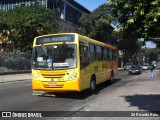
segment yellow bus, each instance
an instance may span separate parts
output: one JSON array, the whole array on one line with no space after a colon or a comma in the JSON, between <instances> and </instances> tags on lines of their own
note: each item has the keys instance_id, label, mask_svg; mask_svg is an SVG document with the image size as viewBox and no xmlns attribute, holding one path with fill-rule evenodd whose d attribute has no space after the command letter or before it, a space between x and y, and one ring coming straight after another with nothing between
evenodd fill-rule
<instances>
[{"instance_id":1,"label":"yellow bus","mask_svg":"<svg viewBox=\"0 0 160 120\"><path fill-rule=\"evenodd\" d=\"M51 34L47 35L39 36L34 39L33 47L32 68L32 87L33 91L50 92L61 92L74 91L79 92L86 89L90 88L90 91L94 91L97 84L101 83L108 80L112 81L117 73L117 51L116 47L97 41L85 36L80 35L76 33L61 33L57 34Z\"/></svg>"}]
</instances>

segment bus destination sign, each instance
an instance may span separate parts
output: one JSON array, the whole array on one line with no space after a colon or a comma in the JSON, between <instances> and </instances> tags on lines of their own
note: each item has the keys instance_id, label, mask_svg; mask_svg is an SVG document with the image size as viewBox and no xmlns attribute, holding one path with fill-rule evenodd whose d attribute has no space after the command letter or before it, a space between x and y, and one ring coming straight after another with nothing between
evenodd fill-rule
<instances>
[{"instance_id":1,"label":"bus destination sign","mask_svg":"<svg viewBox=\"0 0 160 120\"><path fill-rule=\"evenodd\" d=\"M55 36L50 36L37 38L36 43L36 45L48 43L57 42L74 42L74 35L57 35Z\"/></svg>"}]
</instances>

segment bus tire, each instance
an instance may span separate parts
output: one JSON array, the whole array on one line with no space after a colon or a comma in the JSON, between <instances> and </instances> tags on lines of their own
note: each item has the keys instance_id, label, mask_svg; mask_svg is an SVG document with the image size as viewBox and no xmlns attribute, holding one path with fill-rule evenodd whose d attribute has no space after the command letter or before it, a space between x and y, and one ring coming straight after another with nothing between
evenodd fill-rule
<instances>
[{"instance_id":1,"label":"bus tire","mask_svg":"<svg viewBox=\"0 0 160 120\"><path fill-rule=\"evenodd\" d=\"M96 81L95 77L92 76L91 80L90 81L90 87L89 91L92 95L95 91L96 87Z\"/></svg>"},{"instance_id":2,"label":"bus tire","mask_svg":"<svg viewBox=\"0 0 160 120\"><path fill-rule=\"evenodd\" d=\"M110 84L112 84L114 79L113 71L112 71L110 76L109 83Z\"/></svg>"}]
</instances>

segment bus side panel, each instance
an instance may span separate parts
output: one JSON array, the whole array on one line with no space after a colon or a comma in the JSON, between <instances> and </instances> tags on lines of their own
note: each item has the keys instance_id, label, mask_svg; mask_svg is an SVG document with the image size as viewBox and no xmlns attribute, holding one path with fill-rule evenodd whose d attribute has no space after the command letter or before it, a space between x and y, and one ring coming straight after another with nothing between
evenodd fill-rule
<instances>
[{"instance_id":1,"label":"bus side panel","mask_svg":"<svg viewBox=\"0 0 160 120\"><path fill-rule=\"evenodd\" d=\"M107 79L108 72L107 74L108 70L107 67L107 63L108 62L104 61L102 63L102 74L103 72L102 77L102 82L106 81L108 78Z\"/></svg>"},{"instance_id":2,"label":"bus side panel","mask_svg":"<svg viewBox=\"0 0 160 120\"><path fill-rule=\"evenodd\" d=\"M104 78L102 68L102 62L100 61L96 61L94 66L95 70L94 73L95 71L96 79L96 83L98 84L102 82L103 82Z\"/></svg>"},{"instance_id":3,"label":"bus side panel","mask_svg":"<svg viewBox=\"0 0 160 120\"><path fill-rule=\"evenodd\" d=\"M111 71L111 61L107 61L106 64L107 64L106 69L106 80L109 80L110 79Z\"/></svg>"},{"instance_id":4,"label":"bus side panel","mask_svg":"<svg viewBox=\"0 0 160 120\"><path fill-rule=\"evenodd\" d=\"M80 71L81 75L80 76L80 80L82 85L81 86L81 90L84 90L90 87L90 78L91 80L90 69L92 67L88 67L92 65L90 65L86 67L81 69Z\"/></svg>"},{"instance_id":5,"label":"bus side panel","mask_svg":"<svg viewBox=\"0 0 160 120\"><path fill-rule=\"evenodd\" d=\"M119 63L115 60L114 62L113 60L113 67L114 75L115 77L118 73L118 64L116 63Z\"/></svg>"}]
</instances>

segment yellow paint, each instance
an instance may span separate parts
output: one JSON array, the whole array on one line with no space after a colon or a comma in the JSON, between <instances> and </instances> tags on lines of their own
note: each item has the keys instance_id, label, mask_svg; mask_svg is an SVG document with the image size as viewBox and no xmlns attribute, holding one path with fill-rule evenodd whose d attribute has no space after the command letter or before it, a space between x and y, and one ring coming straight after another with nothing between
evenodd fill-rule
<instances>
[{"instance_id":1,"label":"yellow paint","mask_svg":"<svg viewBox=\"0 0 160 120\"><path fill-rule=\"evenodd\" d=\"M79 92L86 89L90 87L90 81L92 76L95 75L96 77L96 83L98 84L107 80L109 80L111 73L112 70L115 76L117 73L117 60L113 61L95 61L87 65L85 68L81 69L80 66L80 58L79 43L80 39L83 39L83 43L84 41L86 45L89 46L89 43L92 43L109 49L116 50L116 47L96 41L85 36L82 36L78 34L72 33L69 34L75 34L75 41L70 43L73 44L73 43L77 45L77 66L75 69L55 70L46 71L48 70L36 70L32 69L32 87L33 91L39 91L54 92L58 92L75 91ZM62 43L47 43L47 45L54 44L64 44ZM35 38L33 46L34 48L36 45L36 38ZM44 35L47 36L54 35L56 34L51 34L49 35ZM68 33L62 33L63 35ZM70 44L67 41L66 44ZM57 34L60 35L62 34Z\"/></svg>"}]
</instances>

